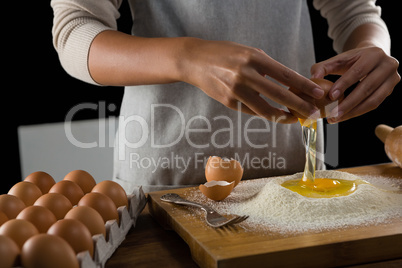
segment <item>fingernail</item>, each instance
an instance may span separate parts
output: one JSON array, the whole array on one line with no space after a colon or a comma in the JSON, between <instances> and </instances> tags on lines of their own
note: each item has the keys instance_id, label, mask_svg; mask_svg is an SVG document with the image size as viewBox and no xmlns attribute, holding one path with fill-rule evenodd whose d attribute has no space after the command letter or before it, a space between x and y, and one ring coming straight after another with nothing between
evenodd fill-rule
<instances>
[{"instance_id":1,"label":"fingernail","mask_svg":"<svg viewBox=\"0 0 402 268\"><path fill-rule=\"evenodd\" d=\"M318 98L322 98L324 94L324 90L323 90L319 88L314 88L312 92L314 96L314 97Z\"/></svg>"},{"instance_id":2,"label":"fingernail","mask_svg":"<svg viewBox=\"0 0 402 268\"><path fill-rule=\"evenodd\" d=\"M335 111L331 112L330 116L327 120L331 123L335 123L339 121L343 115L343 112L339 111Z\"/></svg>"},{"instance_id":3,"label":"fingernail","mask_svg":"<svg viewBox=\"0 0 402 268\"><path fill-rule=\"evenodd\" d=\"M334 100L338 99L338 98L340 95L340 91L338 90L336 90L332 92L331 96L332 100Z\"/></svg>"},{"instance_id":4,"label":"fingernail","mask_svg":"<svg viewBox=\"0 0 402 268\"><path fill-rule=\"evenodd\" d=\"M327 118L327 122L330 124L335 124L336 122L337 121L332 118Z\"/></svg>"}]
</instances>

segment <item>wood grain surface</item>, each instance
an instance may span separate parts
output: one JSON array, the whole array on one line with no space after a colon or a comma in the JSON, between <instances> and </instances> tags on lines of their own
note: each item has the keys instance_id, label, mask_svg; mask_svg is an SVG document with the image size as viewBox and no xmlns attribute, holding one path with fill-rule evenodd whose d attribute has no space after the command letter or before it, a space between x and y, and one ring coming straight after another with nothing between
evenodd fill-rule
<instances>
[{"instance_id":1,"label":"wood grain surface","mask_svg":"<svg viewBox=\"0 0 402 268\"><path fill-rule=\"evenodd\" d=\"M206 225L202 217L189 214L188 208L174 205L160 201L160 196L166 193L175 192L183 195L189 191L198 191L196 187L149 193L148 209L152 216L165 228L174 230L189 246L192 257L200 267L281 267L285 266L298 267L322 267L345 266L396 259L402 258L402 217L390 222L376 225L340 229L318 233L308 232L297 234L284 235L275 233L250 232L240 227L236 227L224 229L214 229ZM342 170L352 173L390 176L402 179L402 170L393 164L378 165L352 168Z\"/></svg>"}]
</instances>

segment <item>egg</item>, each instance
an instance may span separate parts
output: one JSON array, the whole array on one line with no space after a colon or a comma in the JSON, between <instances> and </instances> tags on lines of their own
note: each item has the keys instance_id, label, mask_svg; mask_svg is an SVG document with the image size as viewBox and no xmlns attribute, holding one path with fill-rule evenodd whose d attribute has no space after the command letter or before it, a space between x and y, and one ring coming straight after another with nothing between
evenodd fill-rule
<instances>
[{"instance_id":1,"label":"egg","mask_svg":"<svg viewBox=\"0 0 402 268\"><path fill-rule=\"evenodd\" d=\"M43 195L35 201L34 205L37 206L42 206L47 208L53 213L57 220L58 219L63 219L67 212L71 209L72 209L72 205L68 198L63 195L59 193L48 193Z\"/></svg>"},{"instance_id":2,"label":"egg","mask_svg":"<svg viewBox=\"0 0 402 268\"><path fill-rule=\"evenodd\" d=\"M9 219L5 213L1 211L0 212L0 226L4 223L9 220Z\"/></svg>"},{"instance_id":3,"label":"egg","mask_svg":"<svg viewBox=\"0 0 402 268\"><path fill-rule=\"evenodd\" d=\"M86 171L82 170L75 170L70 172L65 176L63 180L67 180L75 182L83 190L84 194L91 192L92 188L96 185L96 182L92 175Z\"/></svg>"},{"instance_id":4,"label":"egg","mask_svg":"<svg viewBox=\"0 0 402 268\"><path fill-rule=\"evenodd\" d=\"M0 235L0 261L1 259L0 267L14 267L19 265L19 260L18 262L20 251L20 250L16 243L10 238L9 237L4 235Z\"/></svg>"},{"instance_id":5,"label":"egg","mask_svg":"<svg viewBox=\"0 0 402 268\"><path fill-rule=\"evenodd\" d=\"M101 215L94 208L87 206L77 206L68 211L64 218L67 219L73 219L78 220L84 224L88 229L91 233L91 235L103 234L104 237L106 237L106 232L105 223Z\"/></svg>"},{"instance_id":6,"label":"egg","mask_svg":"<svg viewBox=\"0 0 402 268\"><path fill-rule=\"evenodd\" d=\"M38 172L34 172L27 176L24 180L25 181L31 182L38 186L42 193L43 194L48 193L48 192L52 186L56 183L52 176L45 172L41 171L36 171Z\"/></svg>"},{"instance_id":7,"label":"egg","mask_svg":"<svg viewBox=\"0 0 402 268\"><path fill-rule=\"evenodd\" d=\"M315 105L320 111L320 117L323 118L327 117L332 110L343 100L344 96L343 94L336 100L334 101L330 99L328 94L334 82L325 79L317 78L311 78L312 81L321 87L324 91L324 95L322 98L318 99L309 96L294 88L289 88L289 90L299 96L303 99ZM299 118L306 119L306 117L293 110L289 109L290 112Z\"/></svg>"},{"instance_id":8,"label":"egg","mask_svg":"<svg viewBox=\"0 0 402 268\"><path fill-rule=\"evenodd\" d=\"M33 183L26 181L22 181L17 183L9 190L8 194L16 196L24 202L26 206L29 206L33 204L42 194L42 193L38 186Z\"/></svg>"},{"instance_id":9,"label":"egg","mask_svg":"<svg viewBox=\"0 0 402 268\"><path fill-rule=\"evenodd\" d=\"M39 234L39 232L35 226L30 222L26 220L20 219L12 219L4 223L0 228L0 235L4 235L7 236L13 240L17 245L20 249L21 249L26 240L31 237L35 235Z\"/></svg>"},{"instance_id":10,"label":"egg","mask_svg":"<svg viewBox=\"0 0 402 268\"><path fill-rule=\"evenodd\" d=\"M67 197L73 206L77 204L80 199L84 196L84 193L80 187L74 182L66 180L64 180L57 182L49 191L49 193L59 193Z\"/></svg>"},{"instance_id":11,"label":"egg","mask_svg":"<svg viewBox=\"0 0 402 268\"><path fill-rule=\"evenodd\" d=\"M23 268L35 268L39 267L44 268L79 268L79 263L75 253L71 246L63 239L58 236L46 234L39 234L27 240L22 249L21 254L21 260Z\"/></svg>"},{"instance_id":12,"label":"egg","mask_svg":"<svg viewBox=\"0 0 402 268\"><path fill-rule=\"evenodd\" d=\"M0 211L1 211L6 215L8 219L13 219L17 217L17 216L26 206L24 202L16 196L8 194L3 194L1 195L0 196Z\"/></svg>"},{"instance_id":13,"label":"egg","mask_svg":"<svg viewBox=\"0 0 402 268\"><path fill-rule=\"evenodd\" d=\"M202 193L207 197L215 201L220 201L226 198L230 194L234 187L234 181L230 182L230 183L226 181L210 181L208 182L200 185L199 188Z\"/></svg>"},{"instance_id":14,"label":"egg","mask_svg":"<svg viewBox=\"0 0 402 268\"><path fill-rule=\"evenodd\" d=\"M92 192L85 194L78 203L78 206L88 206L94 208L102 217L105 223L109 220L113 220L114 219L118 221L116 222L119 222L119 218L116 205L114 203L111 198L110 198L104 194L96 192Z\"/></svg>"},{"instance_id":15,"label":"egg","mask_svg":"<svg viewBox=\"0 0 402 268\"><path fill-rule=\"evenodd\" d=\"M94 245L91 234L87 227L83 223L78 220L72 219L63 219L58 221L51 226L47 232L47 234L56 235L62 238L72 247L76 254L81 252L88 251L91 257L93 257Z\"/></svg>"},{"instance_id":16,"label":"egg","mask_svg":"<svg viewBox=\"0 0 402 268\"><path fill-rule=\"evenodd\" d=\"M117 207L124 206L128 207L128 199L125 191L121 185L116 182L109 180L104 180L106 181L99 182L92 190L92 192L97 192L102 193L106 195L112 199Z\"/></svg>"},{"instance_id":17,"label":"egg","mask_svg":"<svg viewBox=\"0 0 402 268\"><path fill-rule=\"evenodd\" d=\"M243 175L243 169L241 165L237 160L233 159L223 158L217 156L213 156L208 159L205 169L205 177L208 182L213 181L221 181L234 182L234 188L239 183Z\"/></svg>"},{"instance_id":18,"label":"egg","mask_svg":"<svg viewBox=\"0 0 402 268\"><path fill-rule=\"evenodd\" d=\"M50 226L56 222L57 220L55 216L48 208L41 206L33 205L35 206L29 206L24 209L18 214L17 219L24 219L29 221L34 224L40 233L46 233Z\"/></svg>"}]
</instances>

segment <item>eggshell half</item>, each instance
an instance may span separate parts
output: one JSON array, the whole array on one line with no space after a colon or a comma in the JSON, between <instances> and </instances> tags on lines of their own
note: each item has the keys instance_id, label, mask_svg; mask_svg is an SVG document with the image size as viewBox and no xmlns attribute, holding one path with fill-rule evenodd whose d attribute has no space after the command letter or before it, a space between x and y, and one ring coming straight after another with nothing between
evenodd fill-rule
<instances>
[{"instance_id":1,"label":"eggshell half","mask_svg":"<svg viewBox=\"0 0 402 268\"><path fill-rule=\"evenodd\" d=\"M239 183L243 175L243 169L241 165L237 160L233 159L222 158L217 156L211 156L208 160L205 169L205 175L207 181L221 181L234 182L234 188Z\"/></svg>"},{"instance_id":2,"label":"eggshell half","mask_svg":"<svg viewBox=\"0 0 402 268\"><path fill-rule=\"evenodd\" d=\"M324 96L320 99L316 99L305 94L297 89L293 88L289 88L289 90L299 96L303 99L313 104L320 109L320 117L323 118L327 117L332 110L343 100L344 96L342 95L336 100L334 101L330 99L328 94L334 82L325 79L317 78L311 78L312 81L321 87L324 91ZM306 117L291 109L289 109L290 112L299 118L306 119Z\"/></svg>"},{"instance_id":3,"label":"eggshell half","mask_svg":"<svg viewBox=\"0 0 402 268\"><path fill-rule=\"evenodd\" d=\"M207 197L215 201L220 201L226 198L230 194L234 187L234 182L218 181L211 181L206 183L199 186L200 191Z\"/></svg>"}]
</instances>

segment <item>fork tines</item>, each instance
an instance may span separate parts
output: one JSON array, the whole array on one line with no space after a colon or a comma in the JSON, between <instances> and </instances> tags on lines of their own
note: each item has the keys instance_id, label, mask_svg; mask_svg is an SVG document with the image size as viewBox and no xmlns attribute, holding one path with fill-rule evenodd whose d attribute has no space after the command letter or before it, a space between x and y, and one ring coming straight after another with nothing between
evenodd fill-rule
<instances>
[{"instance_id":1,"label":"fork tines","mask_svg":"<svg viewBox=\"0 0 402 268\"><path fill-rule=\"evenodd\" d=\"M240 216L235 219L235 220L230 223L232 224L237 224L244 221L245 220L250 216L242 215L244 216Z\"/></svg>"}]
</instances>

